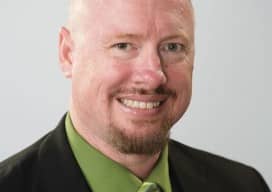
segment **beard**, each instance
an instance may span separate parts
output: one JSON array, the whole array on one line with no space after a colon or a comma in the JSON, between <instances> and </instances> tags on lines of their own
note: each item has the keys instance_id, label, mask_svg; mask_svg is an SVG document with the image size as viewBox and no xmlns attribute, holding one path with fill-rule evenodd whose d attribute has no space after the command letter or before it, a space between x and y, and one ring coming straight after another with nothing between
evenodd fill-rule
<instances>
[{"instance_id":1,"label":"beard","mask_svg":"<svg viewBox=\"0 0 272 192\"><path fill-rule=\"evenodd\" d=\"M149 155L153 155L161 151L165 146L168 142L170 134L170 130L171 126L170 120L167 120L162 123L160 127L154 131L146 133L146 132L141 134L139 133L134 134L128 133L123 129L117 126L113 123L110 124L110 129L109 134L107 134L108 139L107 137L106 139L109 144L115 148L120 152L124 154L128 154ZM137 126L141 127L143 126L148 127L148 125L153 125L155 121L132 121L133 126Z\"/></svg>"},{"instance_id":2,"label":"beard","mask_svg":"<svg viewBox=\"0 0 272 192\"><path fill-rule=\"evenodd\" d=\"M133 135L133 131L127 131L125 127L119 126L117 122L111 121L109 124L109 128L108 133L104 135L105 141L116 149L120 152L124 154L152 155L157 153L161 151L165 146L168 142L170 134L170 129L173 123L170 118L166 118L163 120L130 120L128 123L128 127L130 124L135 128L135 132ZM169 89L163 86L161 86L154 90L148 90L136 88L121 88L116 90L112 93L112 97L118 96L120 94L127 94L150 95L166 95L176 97L175 91ZM155 124L158 124L157 130L153 128ZM149 130L148 127L152 127L154 130ZM142 129L146 129L146 131L142 131ZM161 121L159 124L157 121Z\"/></svg>"}]
</instances>

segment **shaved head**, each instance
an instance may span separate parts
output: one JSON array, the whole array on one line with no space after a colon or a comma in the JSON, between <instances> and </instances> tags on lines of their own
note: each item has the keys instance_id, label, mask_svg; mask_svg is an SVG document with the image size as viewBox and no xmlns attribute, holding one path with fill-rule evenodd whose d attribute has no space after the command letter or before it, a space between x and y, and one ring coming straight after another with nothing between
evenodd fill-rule
<instances>
[{"instance_id":1,"label":"shaved head","mask_svg":"<svg viewBox=\"0 0 272 192\"><path fill-rule=\"evenodd\" d=\"M107 0L70 0L69 12L68 19L66 27L67 27L73 36L77 36L78 39L78 34L75 33L79 32L81 28L82 30L82 17L86 16L87 12L91 16L90 12L91 13L95 14L95 12L99 12L99 8L103 7L103 4L105 4ZM188 8L188 10L193 18L194 18L193 7L191 1L192 0L168 0L169 2L173 1L176 2L180 1L182 10L184 10L184 7ZM90 20L92 19L96 21L99 21L99 17L94 16ZM82 34L80 36L82 39ZM109 0L112 1L116 1L114 0Z\"/></svg>"}]
</instances>

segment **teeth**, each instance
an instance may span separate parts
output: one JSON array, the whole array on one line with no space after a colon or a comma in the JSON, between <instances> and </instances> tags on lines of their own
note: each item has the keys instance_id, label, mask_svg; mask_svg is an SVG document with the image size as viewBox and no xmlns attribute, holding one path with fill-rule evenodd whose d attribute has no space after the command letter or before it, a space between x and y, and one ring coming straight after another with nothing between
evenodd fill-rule
<instances>
[{"instance_id":1,"label":"teeth","mask_svg":"<svg viewBox=\"0 0 272 192\"><path fill-rule=\"evenodd\" d=\"M148 102L138 101L126 99L122 99L121 102L122 103L127 106L133 108L146 109L150 109L158 107L160 104L160 102Z\"/></svg>"}]
</instances>

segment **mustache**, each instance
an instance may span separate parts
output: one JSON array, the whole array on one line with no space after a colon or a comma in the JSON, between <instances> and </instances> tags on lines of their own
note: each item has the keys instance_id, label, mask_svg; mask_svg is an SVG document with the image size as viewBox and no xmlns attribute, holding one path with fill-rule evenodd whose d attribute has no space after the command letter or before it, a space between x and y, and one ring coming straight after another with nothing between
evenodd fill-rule
<instances>
[{"instance_id":1,"label":"mustache","mask_svg":"<svg viewBox=\"0 0 272 192\"><path fill-rule=\"evenodd\" d=\"M153 90L151 90L144 88L139 87L125 88L121 88L115 91L112 95L121 94L131 94L148 95L176 95L176 92L164 86L161 86Z\"/></svg>"}]
</instances>

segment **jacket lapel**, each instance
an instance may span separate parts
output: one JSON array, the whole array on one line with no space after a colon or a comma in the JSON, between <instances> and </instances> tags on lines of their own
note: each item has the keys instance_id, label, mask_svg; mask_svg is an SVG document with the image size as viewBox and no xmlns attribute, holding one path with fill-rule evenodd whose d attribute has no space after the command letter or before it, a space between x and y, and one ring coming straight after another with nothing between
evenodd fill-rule
<instances>
[{"instance_id":1,"label":"jacket lapel","mask_svg":"<svg viewBox=\"0 0 272 192\"><path fill-rule=\"evenodd\" d=\"M192 155L192 154L186 152L190 149L185 146L174 141L170 141L169 144L169 154L170 174L171 182L173 190L173 192L191 192L200 191L204 192L206 191L208 192L207 186L206 175L206 170L204 166L195 159Z\"/></svg>"},{"instance_id":2,"label":"jacket lapel","mask_svg":"<svg viewBox=\"0 0 272 192\"><path fill-rule=\"evenodd\" d=\"M91 192L88 185L85 180L79 167L73 155L66 137L65 128L65 115L59 124L56 129L49 134L43 142L40 149L39 154L39 166L40 172L38 180L38 191L49 192L74 192L78 191L83 192Z\"/></svg>"}]
</instances>

